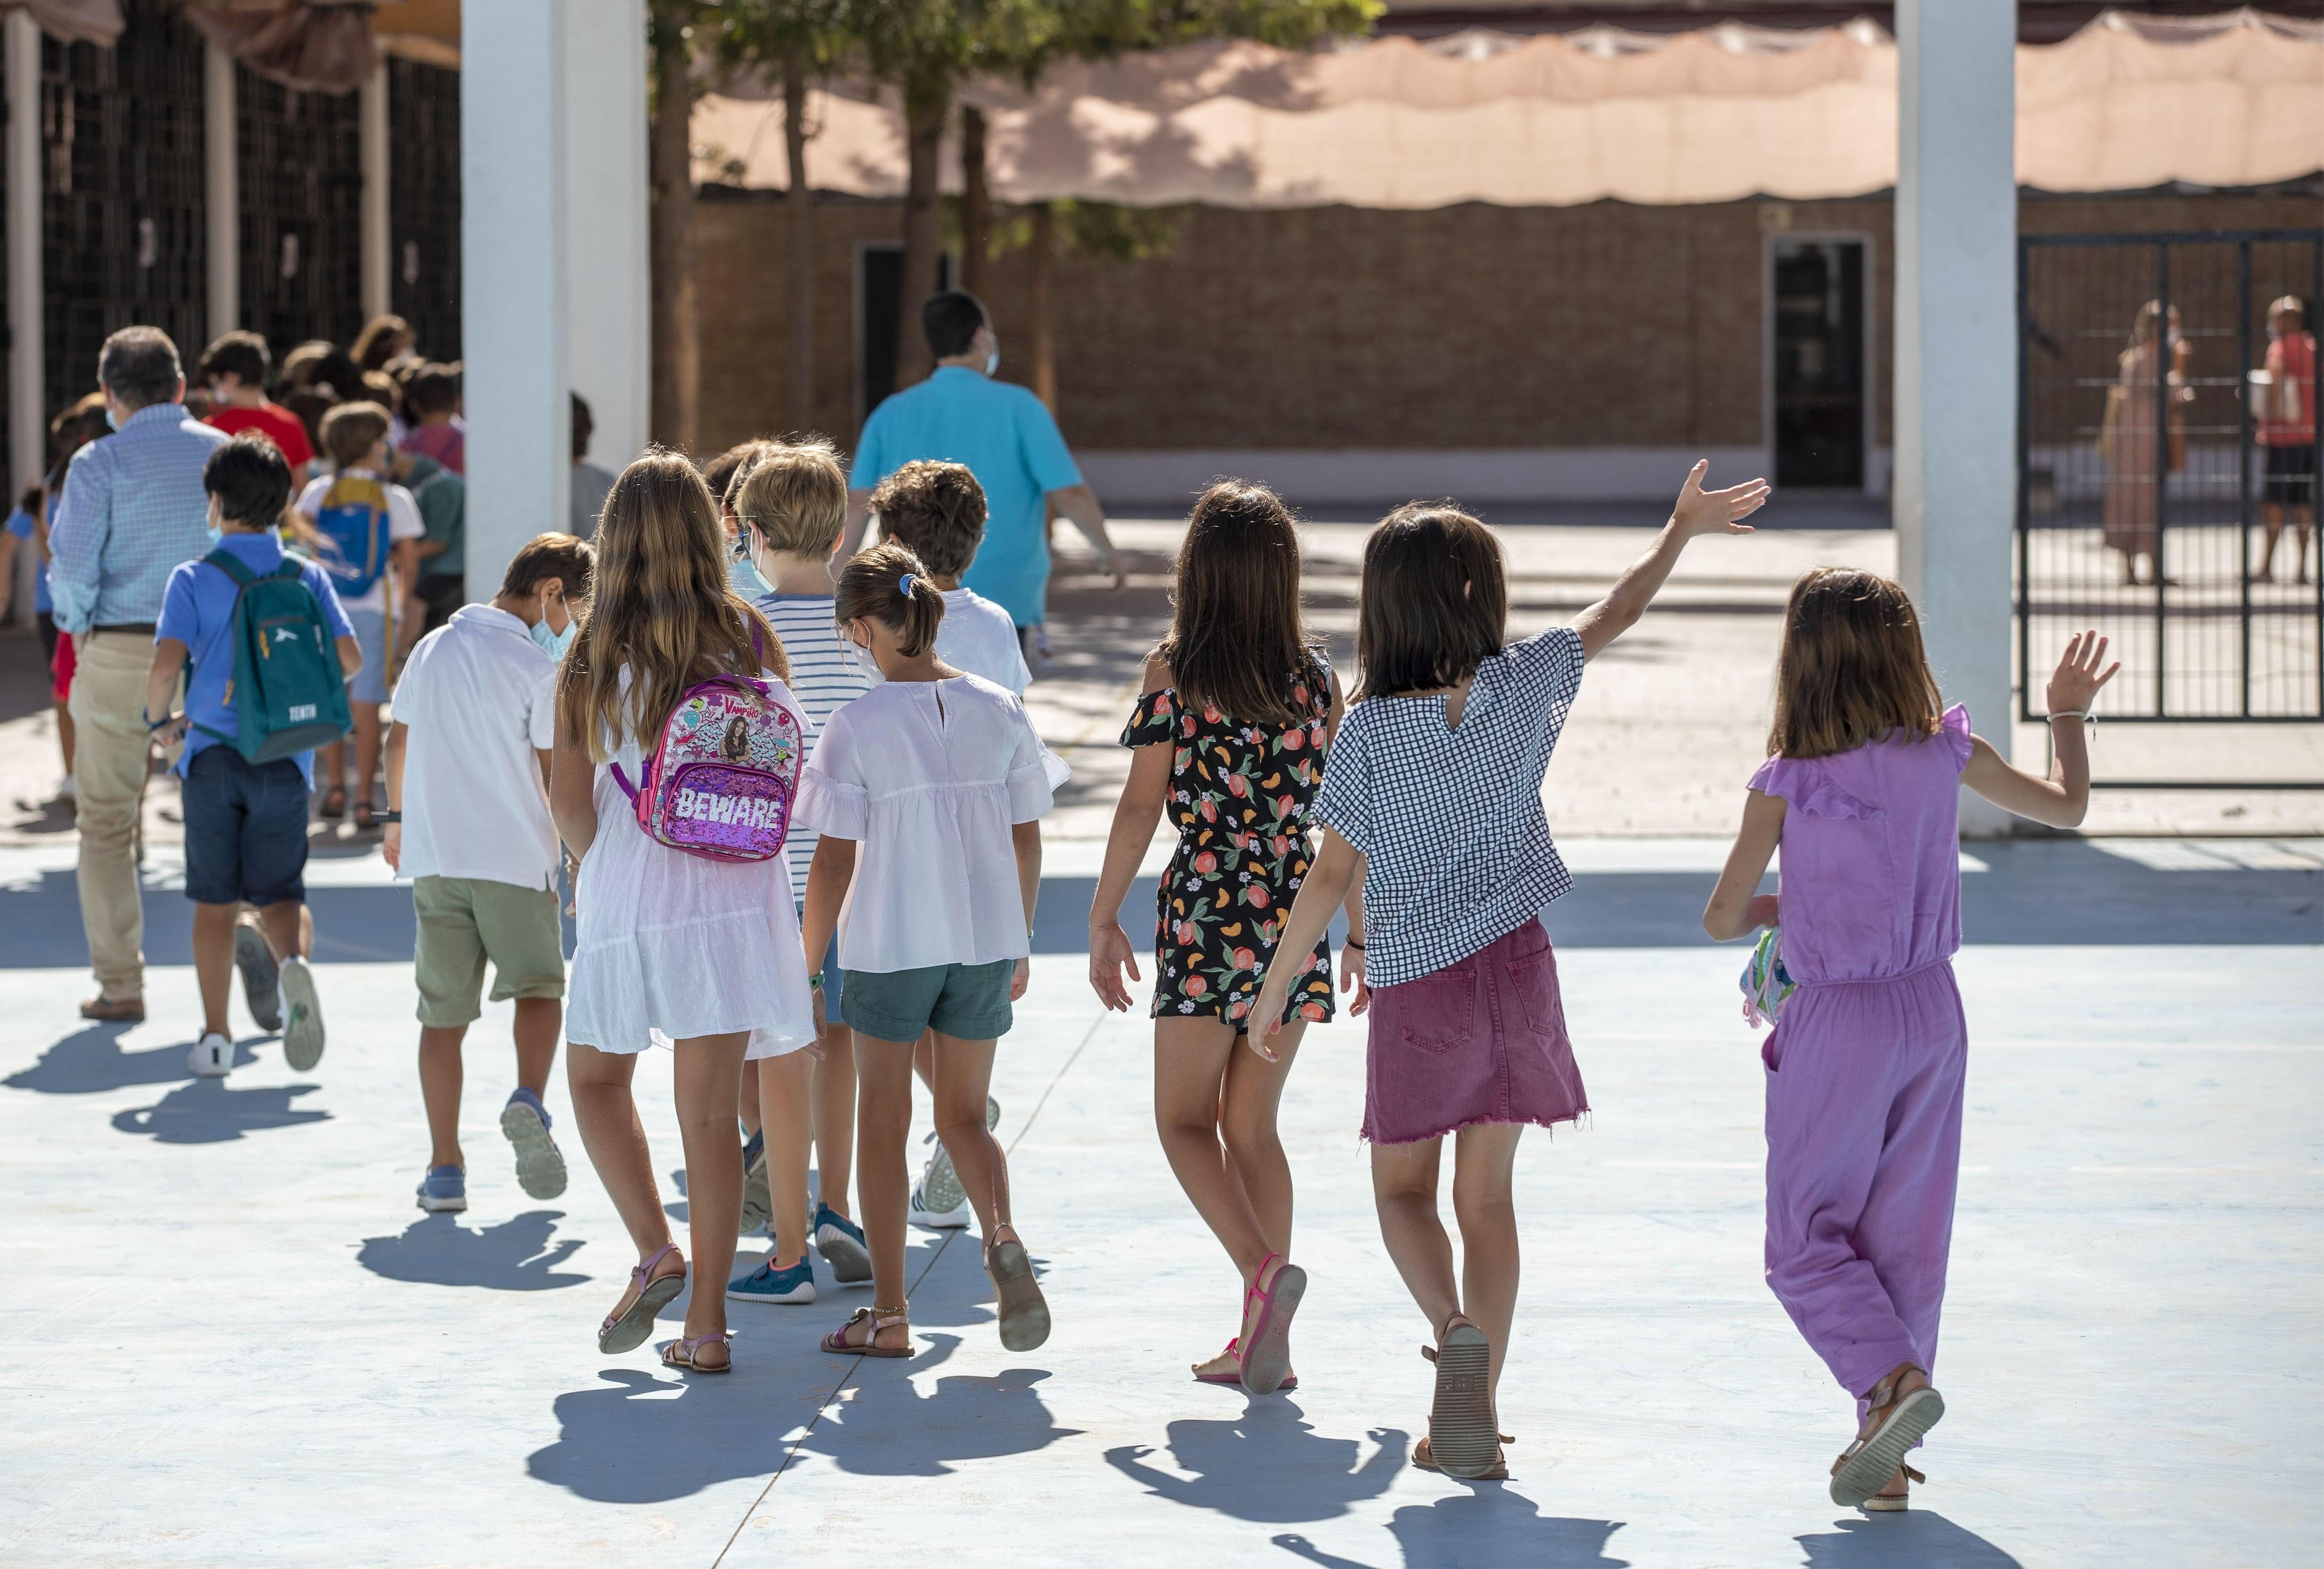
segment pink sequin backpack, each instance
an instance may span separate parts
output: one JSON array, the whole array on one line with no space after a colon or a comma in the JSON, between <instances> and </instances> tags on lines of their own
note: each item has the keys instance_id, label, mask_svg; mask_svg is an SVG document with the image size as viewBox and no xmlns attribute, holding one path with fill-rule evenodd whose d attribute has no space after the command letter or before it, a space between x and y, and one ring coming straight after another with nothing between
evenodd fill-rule
<instances>
[{"instance_id":1,"label":"pink sequin backpack","mask_svg":"<svg viewBox=\"0 0 2324 1569\"><path fill-rule=\"evenodd\" d=\"M718 862L751 862L769 860L781 852L803 764L801 725L797 713L776 698L766 681L738 676L719 676L688 688L667 720L634 789L617 764L611 765L614 781L632 801L640 826L650 837L672 849Z\"/></svg>"}]
</instances>

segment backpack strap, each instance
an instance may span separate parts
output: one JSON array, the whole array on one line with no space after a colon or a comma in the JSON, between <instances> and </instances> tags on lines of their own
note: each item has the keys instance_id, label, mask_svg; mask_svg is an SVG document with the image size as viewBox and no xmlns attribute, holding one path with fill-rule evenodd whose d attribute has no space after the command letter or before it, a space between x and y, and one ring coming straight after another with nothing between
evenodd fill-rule
<instances>
[{"instance_id":1,"label":"backpack strap","mask_svg":"<svg viewBox=\"0 0 2324 1569\"><path fill-rule=\"evenodd\" d=\"M634 805L638 798L639 791L631 785L618 762L610 762L608 766L613 780Z\"/></svg>"},{"instance_id":2,"label":"backpack strap","mask_svg":"<svg viewBox=\"0 0 2324 1569\"><path fill-rule=\"evenodd\" d=\"M257 577L233 554L219 547L200 558L205 562L215 566L229 576L240 589L246 589L254 586L258 580Z\"/></svg>"}]
</instances>

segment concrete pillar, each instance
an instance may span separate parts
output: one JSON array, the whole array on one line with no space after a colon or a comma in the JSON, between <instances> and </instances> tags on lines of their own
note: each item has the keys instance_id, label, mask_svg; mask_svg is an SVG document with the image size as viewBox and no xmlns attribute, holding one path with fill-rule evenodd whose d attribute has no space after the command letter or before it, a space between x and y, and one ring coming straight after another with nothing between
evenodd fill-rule
<instances>
[{"instance_id":1,"label":"concrete pillar","mask_svg":"<svg viewBox=\"0 0 2324 1569\"><path fill-rule=\"evenodd\" d=\"M568 368L573 388L588 401L595 423L591 460L616 473L642 451L650 437L650 328L646 16L644 0L568 0L564 14L567 73L567 210Z\"/></svg>"},{"instance_id":2,"label":"concrete pillar","mask_svg":"<svg viewBox=\"0 0 2324 1569\"><path fill-rule=\"evenodd\" d=\"M359 150L362 182L359 234L361 303L366 320L385 313L390 309L390 147L387 64L383 58L359 90Z\"/></svg>"},{"instance_id":3,"label":"concrete pillar","mask_svg":"<svg viewBox=\"0 0 2324 1569\"><path fill-rule=\"evenodd\" d=\"M565 0L494 0L462 7L462 246L466 485L466 578L471 595L488 598L517 549L540 532L567 527L569 472L569 405L565 268ZM573 0L571 11L589 10L598 0Z\"/></svg>"},{"instance_id":4,"label":"concrete pillar","mask_svg":"<svg viewBox=\"0 0 2324 1569\"><path fill-rule=\"evenodd\" d=\"M1947 700L1966 702L1978 732L2008 755L2013 721L2011 546L2015 489L2016 196L2014 168L2015 8L2015 0L1898 0L1895 18L1899 53L1899 169L1895 204L1894 511L1901 580L1918 605L1931 660ZM2006 815L1965 793L1961 816L1966 835L2006 832Z\"/></svg>"},{"instance_id":5,"label":"concrete pillar","mask_svg":"<svg viewBox=\"0 0 2324 1569\"><path fill-rule=\"evenodd\" d=\"M5 226L10 411L8 436L13 496L42 478L46 460L42 244L43 174L41 125L41 32L28 11L12 8L5 17Z\"/></svg>"},{"instance_id":6,"label":"concrete pillar","mask_svg":"<svg viewBox=\"0 0 2324 1569\"><path fill-rule=\"evenodd\" d=\"M204 43L204 129L206 269L208 283L208 330L211 339L239 327L240 275L237 102L236 65L232 56L217 42ZM204 345L180 345L189 361L199 355ZM291 346L274 345L278 353Z\"/></svg>"}]
</instances>

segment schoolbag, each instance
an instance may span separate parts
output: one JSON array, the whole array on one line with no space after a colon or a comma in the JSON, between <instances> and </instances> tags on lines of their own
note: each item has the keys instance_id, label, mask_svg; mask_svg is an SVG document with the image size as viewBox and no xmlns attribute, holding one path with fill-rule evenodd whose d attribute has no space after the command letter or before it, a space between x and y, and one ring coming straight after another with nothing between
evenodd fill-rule
<instances>
[{"instance_id":1,"label":"schoolbag","mask_svg":"<svg viewBox=\"0 0 2324 1569\"><path fill-rule=\"evenodd\" d=\"M801 770L802 728L798 715L774 697L767 681L738 676L719 676L688 688L664 723L658 743L646 759L641 779L634 789L617 762L611 767L613 780L632 800L640 826L650 837L669 848L717 862L752 862L770 859L781 852Z\"/></svg>"},{"instance_id":2,"label":"schoolbag","mask_svg":"<svg viewBox=\"0 0 2324 1569\"><path fill-rule=\"evenodd\" d=\"M358 599L366 594L386 570L391 545L391 521L387 490L380 479L343 473L335 477L321 499L315 525L324 542L322 564L330 574L342 601Z\"/></svg>"},{"instance_id":3,"label":"schoolbag","mask_svg":"<svg viewBox=\"0 0 2324 1569\"><path fill-rule=\"evenodd\" d=\"M234 745L243 757L255 764L277 761L340 740L353 728L346 688L334 641L317 596L301 579L305 562L288 556L275 570L259 577L231 553L219 549L202 558L231 577L238 590L229 628L235 663L225 699L235 708L238 733L230 736L204 726L205 732Z\"/></svg>"}]
</instances>

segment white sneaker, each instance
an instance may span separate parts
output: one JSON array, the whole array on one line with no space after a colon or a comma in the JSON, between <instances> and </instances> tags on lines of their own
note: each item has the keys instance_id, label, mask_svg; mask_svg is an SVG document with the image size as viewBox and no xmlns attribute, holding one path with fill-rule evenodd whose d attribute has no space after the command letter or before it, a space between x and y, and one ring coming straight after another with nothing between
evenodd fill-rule
<instances>
[{"instance_id":1,"label":"white sneaker","mask_svg":"<svg viewBox=\"0 0 2324 1569\"><path fill-rule=\"evenodd\" d=\"M233 1041L221 1032L207 1032L189 1053L189 1070L198 1077L224 1077L230 1072L234 1065L235 1048Z\"/></svg>"},{"instance_id":2,"label":"white sneaker","mask_svg":"<svg viewBox=\"0 0 2324 1569\"><path fill-rule=\"evenodd\" d=\"M964 1196L952 1209L929 1209L924 1177L923 1183L914 1185L908 1202L908 1219L911 1223L932 1229L964 1229L971 1225L973 1219L973 1208ZM940 1147L936 1159L945 1159ZM955 1178L954 1191L959 1191Z\"/></svg>"},{"instance_id":3,"label":"white sneaker","mask_svg":"<svg viewBox=\"0 0 2324 1569\"><path fill-rule=\"evenodd\" d=\"M282 960L277 975L283 1020L284 1060L294 1071L306 1072L315 1068L325 1050L325 1030L310 964L304 958L294 955Z\"/></svg>"}]
</instances>

